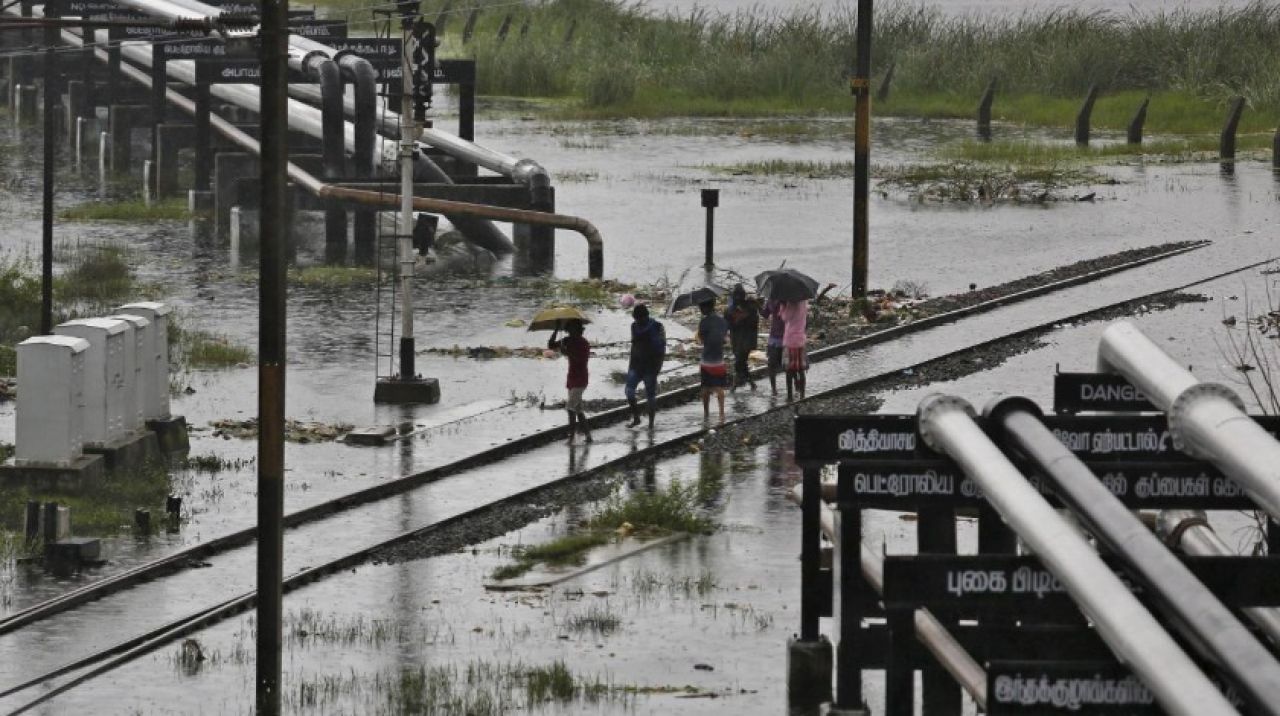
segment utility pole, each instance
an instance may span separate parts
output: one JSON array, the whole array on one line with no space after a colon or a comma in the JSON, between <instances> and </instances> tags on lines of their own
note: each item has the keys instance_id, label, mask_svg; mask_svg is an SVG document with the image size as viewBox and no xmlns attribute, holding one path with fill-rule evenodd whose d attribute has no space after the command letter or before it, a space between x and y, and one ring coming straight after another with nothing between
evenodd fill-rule
<instances>
[{"instance_id":1,"label":"utility pole","mask_svg":"<svg viewBox=\"0 0 1280 716\"><path fill-rule=\"evenodd\" d=\"M262 77L260 95L261 152L260 169L262 200L260 215L259 419L258 468L256 711L260 716L277 716L281 713L283 535L285 382L286 372L286 301L287 297L286 246L289 231L286 166L288 161L287 70L288 0L262 0L260 33Z\"/></svg>"},{"instance_id":2,"label":"utility pole","mask_svg":"<svg viewBox=\"0 0 1280 716\"><path fill-rule=\"evenodd\" d=\"M855 100L855 160L854 179L852 295L856 298L865 296L868 289L868 266L869 224L868 218L870 149L870 74L872 31L872 0L858 0L856 24L856 67L851 84Z\"/></svg>"},{"instance_id":3,"label":"utility pole","mask_svg":"<svg viewBox=\"0 0 1280 716\"><path fill-rule=\"evenodd\" d=\"M416 348L414 334L412 289L417 259L415 252L413 232L414 162L416 143L425 120L425 107L429 106L430 74L434 69L434 26L423 24L430 30L421 36L415 29L417 11L415 3L400 3L404 39L402 61L399 162L401 172L400 215L398 225L396 250L400 288L401 333L398 347L400 375L377 381L374 402L389 403L437 403L440 395L438 379L420 377L416 370ZM425 83L426 101L419 103L419 111L415 112L415 82ZM430 46L411 51L415 39ZM425 79L415 76L415 65L426 75Z\"/></svg>"},{"instance_id":4,"label":"utility pole","mask_svg":"<svg viewBox=\"0 0 1280 716\"><path fill-rule=\"evenodd\" d=\"M55 145L58 113L55 105L59 96L57 59L55 48L59 40L59 28L53 25L46 25L44 31L44 42L46 46L44 62L43 135L42 249L41 256L42 281L41 286L41 334L51 334L53 330L52 309L53 294L52 289L54 187L55 163ZM59 13L58 2L47 2L45 6L46 16L57 17Z\"/></svg>"}]
</instances>

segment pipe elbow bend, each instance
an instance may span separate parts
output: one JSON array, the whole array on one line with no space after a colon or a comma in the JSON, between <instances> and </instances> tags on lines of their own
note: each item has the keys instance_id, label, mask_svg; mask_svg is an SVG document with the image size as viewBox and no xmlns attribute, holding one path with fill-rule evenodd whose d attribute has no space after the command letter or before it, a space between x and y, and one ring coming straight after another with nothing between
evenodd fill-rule
<instances>
[{"instance_id":1,"label":"pipe elbow bend","mask_svg":"<svg viewBox=\"0 0 1280 716\"><path fill-rule=\"evenodd\" d=\"M532 159L525 158L517 161L512 170L511 176L514 181L524 184L531 189L543 189L549 187L551 183L549 174L542 166Z\"/></svg>"}]
</instances>

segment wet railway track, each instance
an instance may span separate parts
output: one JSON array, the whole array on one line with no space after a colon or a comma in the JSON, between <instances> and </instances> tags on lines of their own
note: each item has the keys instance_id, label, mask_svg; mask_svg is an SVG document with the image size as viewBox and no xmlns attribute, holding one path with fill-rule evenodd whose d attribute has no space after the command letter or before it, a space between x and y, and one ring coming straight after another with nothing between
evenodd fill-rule
<instances>
[{"instance_id":1,"label":"wet railway track","mask_svg":"<svg viewBox=\"0 0 1280 716\"><path fill-rule=\"evenodd\" d=\"M605 438L602 459L564 469L564 450L546 445L564 435L563 428L537 433L456 462L371 488L289 515L286 553L312 560L314 564L290 564L289 592L332 573L361 564L380 551L523 501L556 484L598 476L634 460L650 458L704 435L700 411L687 403L697 390L686 388L664 394L665 403L683 405L674 415L669 409L652 440L622 429L620 441ZM254 594L251 583L253 530L243 530L91 584L6 618L1 624L0 654L9 653L2 663L15 663L11 657L57 635L72 643L84 638L81 657L43 665L31 663L27 674L6 676L0 684L0 708L17 713L166 644L253 606ZM1046 311L1023 311L1025 318L989 335L963 331L977 341L930 355L907 351L921 360L891 363L892 357L877 370L851 375L833 360L815 366L812 401L938 358L960 353L1113 306L1196 284L1165 285L1153 291L1109 302L1096 301L1085 310L1050 317ZM118 618L123 600L148 613L116 626L132 636L112 640L93 627L107 614ZM896 337L878 334L823 351L829 360L851 351L865 355L864 347ZM940 326L980 311L974 307L931 319L913 331ZM1035 288L1023 301L1101 278L1091 275L1070 280L1068 285ZM187 568L217 554L228 562L213 574ZM595 416L599 428L622 420L622 410ZM39 696L23 704L8 702L40 685ZM735 419L746 420L787 405L768 405ZM484 484L491 498L476 505L476 484ZM1195 281L1199 283L1258 265L1250 264ZM987 310L1017 302L1010 296L995 300ZM172 594L205 599L203 604L192 606ZM442 480L448 476L466 473L475 480ZM1135 266L1108 268L1106 276ZM1167 255L1142 260L1147 264ZM351 542L365 545L352 551ZM518 453L520 462L507 460Z\"/></svg>"}]
</instances>

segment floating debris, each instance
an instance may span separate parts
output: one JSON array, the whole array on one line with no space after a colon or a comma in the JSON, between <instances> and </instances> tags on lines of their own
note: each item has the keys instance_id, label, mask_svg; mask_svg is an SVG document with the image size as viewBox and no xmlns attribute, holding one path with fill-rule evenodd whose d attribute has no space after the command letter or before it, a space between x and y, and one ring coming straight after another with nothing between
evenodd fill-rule
<instances>
[{"instance_id":1,"label":"floating debris","mask_svg":"<svg viewBox=\"0 0 1280 716\"><path fill-rule=\"evenodd\" d=\"M355 427L351 424L343 423L329 424L318 422L305 422L294 420L287 420L285 426L285 441L303 444L334 441ZM258 435L258 420L254 418L245 420L224 419L210 422L210 426L214 428L213 436L228 439L234 438L247 439L255 439Z\"/></svg>"}]
</instances>

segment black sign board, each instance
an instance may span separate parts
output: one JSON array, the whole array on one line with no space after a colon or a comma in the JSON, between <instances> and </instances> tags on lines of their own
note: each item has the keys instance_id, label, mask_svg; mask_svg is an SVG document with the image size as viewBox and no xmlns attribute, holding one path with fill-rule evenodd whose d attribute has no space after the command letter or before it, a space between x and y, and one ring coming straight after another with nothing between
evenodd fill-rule
<instances>
[{"instance_id":1,"label":"black sign board","mask_svg":"<svg viewBox=\"0 0 1280 716\"><path fill-rule=\"evenodd\" d=\"M891 461L848 461L839 467L838 502L849 507L911 511L932 505L956 507L979 505L985 500L981 488L948 459L919 459ZM1192 461L1148 462L1087 461L1087 465L1114 496L1132 509L1252 509L1254 505L1237 483L1207 464ZM1053 505L1062 506L1048 482L1023 465L1030 483Z\"/></svg>"},{"instance_id":2,"label":"black sign board","mask_svg":"<svg viewBox=\"0 0 1280 716\"><path fill-rule=\"evenodd\" d=\"M346 24L339 20L309 18L302 18L290 19L288 25L290 33L328 44L330 40L346 39L348 28Z\"/></svg>"},{"instance_id":3,"label":"black sign board","mask_svg":"<svg viewBox=\"0 0 1280 716\"><path fill-rule=\"evenodd\" d=\"M475 60L467 60L447 59L437 61L433 77L433 82L439 84L458 84L463 85L476 84Z\"/></svg>"},{"instance_id":4,"label":"black sign board","mask_svg":"<svg viewBox=\"0 0 1280 716\"><path fill-rule=\"evenodd\" d=\"M1073 611L1074 606L1063 584L1034 557L1007 555L960 555L925 554L904 556L886 556L884 563L884 603L887 609L909 609L927 607L943 611L974 608L998 608L1013 613L1036 613ZM1208 556L1183 556L1182 561L1201 583L1231 608L1280 606L1280 557ZM1144 592L1139 585L1126 581L1131 591L1140 595ZM1108 557L1107 562L1117 569L1121 568L1118 560Z\"/></svg>"},{"instance_id":5,"label":"black sign board","mask_svg":"<svg viewBox=\"0 0 1280 716\"><path fill-rule=\"evenodd\" d=\"M1154 694L1124 667L1115 662L991 661L986 664L987 676L987 715L1064 713L1081 714L1159 714L1163 712L1156 703Z\"/></svg>"},{"instance_id":6,"label":"black sign board","mask_svg":"<svg viewBox=\"0 0 1280 716\"><path fill-rule=\"evenodd\" d=\"M885 415L832 416L798 416L795 423L795 458L798 463L813 462L830 463L845 460L908 460L918 457L938 457L919 445L915 415Z\"/></svg>"},{"instance_id":7,"label":"black sign board","mask_svg":"<svg viewBox=\"0 0 1280 716\"><path fill-rule=\"evenodd\" d=\"M795 425L796 460L800 463L830 463L854 460L908 460L937 457L920 444L916 436L916 417L912 415L859 415L855 416L798 416ZM1164 415L1045 415L1043 421L1046 427L1075 454L1086 462L1117 461L1168 462L1191 461L1190 457L1175 449ZM1272 435L1280 431L1280 416L1250 416Z\"/></svg>"},{"instance_id":8,"label":"black sign board","mask_svg":"<svg viewBox=\"0 0 1280 716\"><path fill-rule=\"evenodd\" d=\"M1139 389L1122 376L1112 374L1090 373L1056 373L1054 380L1054 412L1071 413L1093 411L1120 412L1159 412L1156 408Z\"/></svg>"},{"instance_id":9,"label":"black sign board","mask_svg":"<svg viewBox=\"0 0 1280 716\"><path fill-rule=\"evenodd\" d=\"M180 42L175 39L171 42L165 42L156 46L167 60L192 60L216 58L220 59L228 57L229 46L215 38L194 38Z\"/></svg>"},{"instance_id":10,"label":"black sign board","mask_svg":"<svg viewBox=\"0 0 1280 716\"><path fill-rule=\"evenodd\" d=\"M367 60L376 68L401 67L403 55L403 40L399 38L380 38L359 37L345 39L328 43L336 52L349 52L357 55Z\"/></svg>"},{"instance_id":11,"label":"black sign board","mask_svg":"<svg viewBox=\"0 0 1280 716\"><path fill-rule=\"evenodd\" d=\"M131 26L122 26L116 25L108 28L109 39L113 41L128 40L136 40L157 43L171 40L177 42L186 39L197 40L209 37L206 32L196 31L175 33L172 29L145 25ZM127 17L113 16L109 19L117 20L156 19L149 16L132 14Z\"/></svg>"},{"instance_id":12,"label":"black sign board","mask_svg":"<svg viewBox=\"0 0 1280 716\"><path fill-rule=\"evenodd\" d=\"M110 15L128 15L130 10L111 0L47 0L47 7L56 8L59 14L63 16L98 17L104 17Z\"/></svg>"}]
</instances>

